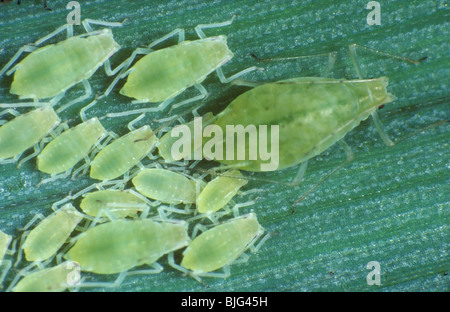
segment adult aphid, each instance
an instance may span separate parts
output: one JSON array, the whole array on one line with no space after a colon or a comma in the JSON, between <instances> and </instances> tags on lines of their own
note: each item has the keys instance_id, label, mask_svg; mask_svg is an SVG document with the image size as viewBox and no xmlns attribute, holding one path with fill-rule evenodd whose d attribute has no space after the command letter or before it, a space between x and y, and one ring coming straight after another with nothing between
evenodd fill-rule
<instances>
[{"instance_id":1,"label":"adult aphid","mask_svg":"<svg viewBox=\"0 0 450 312\"><path fill-rule=\"evenodd\" d=\"M251 160L248 155L253 152L250 140L246 140L244 144L239 145L239 140L235 140L231 145L232 157L223 157L215 159L231 167L249 171L281 170L301 163L297 175L292 182L293 185L298 184L305 172L308 160L324 151L337 142L343 147L347 155L347 160L321 180L319 184L340 168L353 159L353 153L343 139L346 134L371 115L376 127L386 145L394 145L383 129L376 112L379 107L394 100L394 96L387 91L388 77L363 79L355 51L356 45L350 45L350 54L359 79L349 80L318 77L300 77L269 83L242 82L243 85L255 87L242 94L230 103L227 108L217 115L217 119L212 123L224 133L229 125L240 125L247 130L253 127L260 145L263 144L272 157L262 157L261 153ZM424 58L417 61L381 52L369 48L362 47L375 53L418 64ZM245 159L239 159L236 153L244 151ZM265 126L269 133L260 131L261 126ZM228 137L217 144L229 143ZM334 64L334 55L331 53L330 64ZM227 154L230 148L227 144Z\"/></svg>"}]
</instances>

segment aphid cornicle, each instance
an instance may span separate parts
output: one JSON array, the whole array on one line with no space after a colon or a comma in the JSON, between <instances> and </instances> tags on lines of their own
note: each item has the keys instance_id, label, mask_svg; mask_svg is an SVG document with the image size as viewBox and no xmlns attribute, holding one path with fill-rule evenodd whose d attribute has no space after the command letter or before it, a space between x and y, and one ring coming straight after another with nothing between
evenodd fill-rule
<instances>
[{"instance_id":1,"label":"aphid cornicle","mask_svg":"<svg viewBox=\"0 0 450 312\"><path fill-rule=\"evenodd\" d=\"M19 116L0 127L0 162L9 158L13 158L13 160L17 160L23 152L39 143L53 129L60 123L60 119L52 108L47 106L48 107L42 107Z\"/></svg>"},{"instance_id":2,"label":"aphid cornicle","mask_svg":"<svg viewBox=\"0 0 450 312\"><path fill-rule=\"evenodd\" d=\"M158 107L138 109L119 113L108 114L107 116L112 117L162 110L170 104L176 96L188 88L194 86L201 94L171 106L175 108L201 99L207 96L207 91L201 84L209 74L215 70L221 82L226 83L256 68L256 67L247 68L229 78L225 77L220 67L233 57L233 53L228 49L226 36L206 37L202 29L227 26L231 24L235 16L229 21L215 24L198 25L195 29L200 39L192 41L184 41L184 29L177 29L153 42L146 48L139 48L123 63L118 66L123 66L121 73L117 76L105 93L107 96L119 80L127 76L127 81L119 92L124 95L135 99L139 102L162 102ZM151 49L164 41L178 34L178 45L155 51ZM129 69L137 54L146 54Z\"/></svg>"},{"instance_id":3,"label":"aphid cornicle","mask_svg":"<svg viewBox=\"0 0 450 312\"><path fill-rule=\"evenodd\" d=\"M110 28L97 31L92 31L90 23L106 26L121 26L121 23L113 23L91 20L86 20L82 23L88 33L73 37L73 26L67 24L62 26L50 34L30 45L23 46L0 72L1 77L6 71L8 75L14 73L14 78L10 92L17 95L22 99L29 98L36 100L48 98L53 98L52 102L58 102L66 90L78 83L82 82L85 88L85 94L69 103L72 105L89 97L92 92L88 80L103 63L108 75L114 75L120 68L111 71L109 59L120 47L114 40ZM39 45L66 29L69 38L63 41L38 48ZM13 65L23 52L32 52L20 62L7 72L9 68Z\"/></svg>"},{"instance_id":4,"label":"aphid cornicle","mask_svg":"<svg viewBox=\"0 0 450 312\"><path fill-rule=\"evenodd\" d=\"M142 220L117 220L92 227L82 234L73 247L65 254L65 258L79 263L82 271L87 271L102 274L112 274L124 272L134 267L145 264L151 265L156 262L159 258L165 254L183 247L189 243L189 238L187 232L187 225L184 221L172 222L157 222L150 219Z\"/></svg>"},{"instance_id":5,"label":"aphid cornicle","mask_svg":"<svg viewBox=\"0 0 450 312\"><path fill-rule=\"evenodd\" d=\"M264 230L258 222L255 214L251 213L228 221L204 232L194 239L183 253L183 259L181 263L181 267L191 271L190 273L195 277L204 276L220 276L224 277L228 274L222 275L215 273L209 273L231 264L234 261L241 255L263 234Z\"/></svg>"}]
</instances>

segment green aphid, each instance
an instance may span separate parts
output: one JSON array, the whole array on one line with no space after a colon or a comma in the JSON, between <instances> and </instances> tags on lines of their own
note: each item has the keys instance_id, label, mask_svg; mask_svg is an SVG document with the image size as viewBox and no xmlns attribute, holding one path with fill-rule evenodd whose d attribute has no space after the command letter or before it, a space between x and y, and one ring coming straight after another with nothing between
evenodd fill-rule
<instances>
[{"instance_id":1,"label":"green aphid","mask_svg":"<svg viewBox=\"0 0 450 312\"><path fill-rule=\"evenodd\" d=\"M78 83L82 82L85 88L85 94L70 103L71 105L88 97L92 94L91 87L88 80L101 65L105 65L105 69L108 75L114 75L119 69L111 71L109 59L120 47L114 40L110 28L97 31L92 31L89 23L105 26L121 26L121 23L114 23L91 20L84 20L83 25L88 33L73 37L73 26L68 24L61 26L56 30L33 44L22 47L0 72L1 77L6 71L8 75L14 73L14 78L10 92L17 95L22 99L29 98L36 100L55 97L55 102L59 101L67 90ZM51 44L41 47L35 48L63 31L67 31L68 38L55 44ZM8 70L20 57L25 52L32 52L9 71Z\"/></svg>"},{"instance_id":2,"label":"green aphid","mask_svg":"<svg viewBox=\"0 0 450 312\"><path fill-rule=\"evenodd\" d=\"M8 122L0 127L0 163L6 159L13 158L13 160L17 160L26 150L36 145L45 137L60 123L60 119L52 108L48 106L39 108L19 116ZM38 153L39 148L37 146L36 153Z\"/></svg>"},{"instance_id":3,"label":"green aphid","mask_svg":"<svg viewBox=\"0 0 450 312\"><path fill-rule=\"evenodd\" d=\"M138 192L149 198L170 204L195 204L197 191L197 182L181 174L165 169L156 169L158 168L150 169L148 168L141 171L137 176L132 179L132 182Z\"/></svg>"},{"instance_id":4,"label":"green aphid","mask_svg":"<svg viewBox=\"0 0 450 312\"><path fill-rule=\"evenodd\" d=\"M214 213L228 204L237 193L241 187L247 184L248 182L238 170L231 170L207 183L199 195L196 202L198 213Z\"/></svg>"},{"instance_id":5,"label":"green aphid","mask_svg":"<svg viewBox=\"0 0 450 312\"><path fill-rule=\"evenodd\" d=\"M189 243L189 238L187 232L187 225L184 221L172 222L157 222L150 219L142 220L116 220L93 227L84 232L64 257L75 262L79 263L82 271L87 271L102 274L111 274L120 273L144 264L153 265L162 255L181 248L185 246Z\"/></svg>"},{"instance_id":6,"label":"green aphid","mask_svg":"<svg viewBox=\"0 0 450 312\"><path fill-rule=\"evenodd\" d=\"M188 247L183 253L183 259L181 263L181 267L187 269L193 277L208 276L226 277L229 273L228 271L223 275L211 272L227 266L228 266L240 256L263 234L264 230L258 222L255 214L251 213L237 218L232 219L204 232L192 240Z\"/></svg>"},{"instance_id":7,"label":"green aphid","mask_svg":"<svg viewBox=\"0 0 450 312\"><path fill-rule=\"evenodd\" d=\"M79 277L78 266L70 261L66 261L56 266L39 270L34 272L28 273L13 287L11 291L16 292L61 292L71 287L76 287L76 285L79 281Z\"/></svg>"},{"instance_id":8,"label":"green aphid","mask_svg":"<svg viewBox=\"0 0 450 312\"><path fill-rule=\"evenodd\" d=\"M254 171L266 171L279 170L296 165L318 155L345 136L349 132L372 114L381 106L394 100L393 96L386 90L388 83L388 77L364 80L342 80L314 77L304 77L285 80L273 83L267 83L256 87L242 94L230 103L225 110L218 114L214 125L219 126L225 134L228 125L254 126L259 139L261 135L260 126L266 126L267 151L278 156L268 160L261 158L259 152L256 159L250 159L238 160L237 151L242 148L246 155L250 155L250 140L246 140L245 145L238 145L238 139L234 143L234 157L223 157L217 161L243 170ZM271 130L274 125L278 127L277 133Z\"/></svg>"},{"instance_id":9,"label":"green aphid","mask_svg":"<svg viewBox=\"0 0 450 312\"><path fill-rule=\"evenodd\" d=\"M67 240L77 225L84 218L71 204L67 204L59 210L50 215L44 219L33 229L26 235L26 239L22 246L27 261L44 261L57 254L57 252Z\"/></svg>"},{"instance_id":10,"label":"green aphid","mask_svg":"<svg viewBox=\"0 0 450 312\"><path fill-rule=\"evenodd\" d=\"M87 194L80 203L80 208L88 215L96 217L102 212L107 216L112 215L113 217L120 218L130 217L137 218L139 213L149 209L146 201L133 192L125 190L102 190L100 191L92 192Z\"/></svg>"},{"instance_id":11,"label":"green aphid","mask_svg":"<svg viewBox=\"0 0 450 312\"><path fill-rule=\"evenodd\" d=\"M141 161L156 145L158 140L152 130L149 126L145 126L131 132L124 136L115 140L100 151L91 162L91 166L90 177L94 179L103 180L109 180L114 179L124 174Z\"/></svg>"},{"instance_id":12,"label":"green aphid","mask_svg":"<svg viewBox=\"0 0 450 312\"><path fill-rule=\"evenodd\" d=\"M108 133L103 127L97 118L93 118L89 120L65 131L53 140L47 145L45 147L37 158L37 164L38 170L54 175L71 169L80 161L87 156L96 143Z\"/></svg>"}]
</instances>

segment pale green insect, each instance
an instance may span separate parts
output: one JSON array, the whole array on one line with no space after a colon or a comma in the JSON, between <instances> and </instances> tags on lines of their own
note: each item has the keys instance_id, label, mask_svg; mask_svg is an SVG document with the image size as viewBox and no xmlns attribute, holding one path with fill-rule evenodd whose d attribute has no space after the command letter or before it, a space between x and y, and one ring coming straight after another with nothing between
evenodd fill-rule
<instances>
[{"instance_id":1,"label":"pale green insect","mask_svg":"<svg viewBox=\"0 0 450 312\"><path fill-rule=\"evenodd\" d=\"M248 183L248 182L238 170L231 170L207 183L199 195L196 202L198 213L213 213L226 206L237 193L239 189Z\"/></svg>"},{"instance_id":2,"label":"pale green insect","mask_svg":"<svg viewBox=\"0 0 450 312\"><path fill-rule=\"evenodd\" d=\"M72 105L89 97L92 92L88 80L103 63L108 76L115 74L120 68L111 71L109 59L120 47L113 39L112 32L108 29L93 32L89 23L107 26L119 26L123 24L89 20L84 20L83 25L88 34L73 37L73 26L68 24L62 26L53 32L31 45L24 45L0 72L1 77L5 72L9 75L15 72L10 92L17 95L21 98L30 98L35 100L53 97L52 103L58 102L63 96L66 90L78 83L82 82L85 88L85 94L70 103ZM55 44L50 44L40 48L36 47L63 31L67 31L68 39ZM24 52L32 52L8 72L6 71L17 61Z\"/></svg>"},{"instance_id":3,"label":"pale green insect","mask_svg":"<svg viewBox=\"0 0 450 312\"><path fill-rule=\"evenodd\" d=\"M99 216L102 210L106 214L118 218L132 217L137 218L139 213L148 211L148 205L147 201L134 192L127 190L102 190L99 191L88 193L83 199L80 204L80 208L88 215L95 217Z\"/></svg>"},{"instance_id":4,"label":"pale green insect","mask_svg":"<svg viewBox=\"0 0 450 312\"><path fill-rule=\"evenodd\" d=\"M100 151L91 162L91 166L90 177L94 179L103 180L110 180L118 177L124 174L137 164L154 148L158 141L152 130L149 126L145 126L133 131L122 137L115 140Z\"/></svg>"},{"instance_id":5,"label":"pale green insect","mask_svg":"<svg viewBox=\"0 0 450 312\"><path fill-rule=\"evenodd\" d=\"M59 210L50 215L44 219L33 229L29 232L22 246L27 261L44 261L55 255L62 245L64 244L83 217L71 204L67 204ZM35 221L33 219L31 223Z\"/></svg>"},{"instance_id":6,"label":"pale green insect","mask_svg":"<svg viewBox=\"0 0 450 312\"><path fill-rule=\"evenodd\" d=\"M102 274L112 274L124 272L134 267L145 264L152 265L163 255L186 246L189 242L189 238L187 232L187 225L184 221L172 222L157 222L150 219L142 220L117 220L92 227L82 234L75 244L67 253L64 257L80 264L82 271L87 271Z\"/></svg>"},{"instance_id":7,"label":"pale green insect","mask_svg":"<svg viewBox=\"0 0 450 312\"><path fill-rule=\"evenodd\" d=\"M56 266L39 270L34 272L28 273L13 287L11 291L16 292L61 292L71 287L76 286L77 280L79 277L79 272L77 272L77 265L69 261L66 261Z\"/></svg>"},{"instance_id":8,"label":"pale green insect","mask_svg":"<svg viewBox=\"0 0 450 312\"><path fill-rule=\"evenodd\" d=\"M40 149L39 143L45 137L60 123L60 119L52 108L47 106L45 107L39 108L22 115L20 115L0 127L0 163L4 163L18 160L24 151L34 146L35 146L35 153L27 157L28 159L38 154Z\"/></svg>"},{"instance_id":9,"label":"pale green insect","mask_svg":"<svg viewBox=\"0 0 450 312\"><path fill-rule=\"evenodd\" d=\"M244 170L255 171L265 171L265 165L272 170L280 170L305 161L319 154L341 139L351 130L377 110L379 106L391 102L394 98L386 89L388 82L387 76L375 79L349 81L326 78L312 77L303 78L295 78L274 83L267 83L254 88L242 94L230 103L226 109L217 115L217 120L213 123L218 126L225 132L228 125L238 125L255 127L257 136L261 136L260 126L267 126L267 146L269 151L276 152L277 159L275 165L270 167L272 160L262 159L259 154L255 160L247 158L239 161L235 152L239 149L243 149L246 155L250 155L250 140L239 146L236 139L234 143L235 154L233 159L217 159L219 162L237 167ZM275 136L273 125L279 126Z\"/></svg>"},{"instance_id":10,"label":"pale green insect","mask_svg":"<svg viewBox=\"0 0 450 312\"><path fill-rule=\"evenodd\" d=\"M152 169L147 168L141 171L137 176L132 179L132 182L138 192L145 196L165 203L174 204L192 204L196 202L197 187L197 183L183 175L169 170L156 168Z\"/></svg>"},{"instance_id":11,"label":"pale green insect","mask_svg":"<svg viewBox=\"0 0 450 312\"><path fill-rule=\"evenodd\" d=\"M228 221L204 232L194 239L183 253L183 259L180 267L190 270L193 277L208 276L224 277L230 274L227 270L224 275L211 272L221 268L226 267L236 260L240 256L263 234L264 230L259 224L255 214L251 213Z\"/></svg>"},{"instance_id":12,"label":"pale green insect","mask_svg":"<svg viewBox=\"0 0 450 312\"><path fill-rule=\"evenodd\" d=\"M252 67L238 73L229 78L225 77L220 67L234 57L227 45L227 38L223 36L211 37L207 38L202 29L227 26L231 24L235 16L231 20L226 22L213 24L199 25L195 28L196 32L200 39L192 41L184 41L185 33L183 29L176 29L165 36L153 42L146 48L138 48L133 53L124 63L118 66L123 66L123 70L115 79L105 93L105 95L109 94L118 81L128 75L127 81L120 91L122 95L136 99L136 102L162 102L157 108L145 108L119 113L108 114L109 117L115 117L146 112L159 111L167 107L174 99L178 95L193 85L201 94L171 106L175 108L205 98L207 94L206 90L201 84L209 74L215 70L221 82L226 83L256 68ZM151 49L165 40L178 35L178 45L155 51ZM129 69L133 61L138 54L146 54Z\"/></svg>"},{"instance_id":13,"label":"pale green insect","mask_svg":"<svg viewBox=\"0 0 450 312\"><path fill-rule=\"evenodd\" d=\"M37 164L38 170L54 175L66 171L70 170L81 160L87 157L88 153L107 133L97 118L93 118L72 128L67 130L54 139L47 145L45 147L37 158Z\"/></svg>"}]
</instances>

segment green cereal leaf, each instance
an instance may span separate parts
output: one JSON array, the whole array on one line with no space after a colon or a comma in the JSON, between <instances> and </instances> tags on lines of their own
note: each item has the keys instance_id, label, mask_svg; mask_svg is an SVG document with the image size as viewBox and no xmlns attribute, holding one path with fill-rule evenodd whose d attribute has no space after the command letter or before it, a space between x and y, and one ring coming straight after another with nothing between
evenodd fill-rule
<instances>
[{"instance_id":1,"label":"green cereal leaf","mask_svg":"<svg viewBox=\"0 0 450 312\"><path fill-rule=\"evenodd\" d=\"M337 144L309 162L304 181L295 189L279 182L290 181L299 169L295 166L278 172L246 174L249 182L242 190L260 189L234 201L245 202L256 198L256 204L241 209L241 214L256 212L259 223L271 236L248 261L231 267L231 276L226 279L203 278L209 288L169 267L164 257L159 262L166 268L160 274L127 276L120 286L106 291L427 291L448 291L450 210L449 205L449 125L445 122L449 115L449 75L448 10L443 1L408 1L380 2L380 25L367 25L367 15L374 9L366 9L368 1L224 1L167 2L118 0L81 1L81 17L116 22L126 21L123 26L113 28L114 39L123 48L111 57L112 68L124 61L138 47L144 46L177 28L185 28L187 41L196 39L194 27L199 24L223 22L237 15L232 25L217 29L204 29L207 36L225 35L234 58L222 67L226 77L252 66L264 67L265 71L255 71L241 78L253 81L274 81L302 76L318 76L326 69L328 52L337 52L336 63L328 76L334 78L356 79L357 75L350 59L348 45L354 43L411 59L426 59L416 65L361 49L357 51L364 78L387 76L389 81L388 91L397 98L379 111L380 120L389 136L399 143L391 147L384 145L371 120L364 121L345 137L356 158L333 175L296 206L295 213L291 214L293 203L329 172L345 161L345 153ZM53 203L94 183L88 176L53 181L36 188L37 184L49 175L38 171L35 157L16 170L16 164L0 165L0 230L10 235L17 235L16 228L22 227L38 213L49 215ZM53 11L44 10L40 1L25 1L19 6L12 2L0 6L0 68L24 45L34 42L67 22L67 1L53 0L47 4ZM246 91L247 87L221 83L214 72L202 83L210 95L201 103L200 114L220 112L236 97ZM123 79L107 98L100 99L96 106L87 112L89 118L129 110L129 99L119 94ZM102 94L113 80L100 67L89 80L95 94ZM9 92L13 76L2 76L0 80L0 102L17 104L20 100ZM121 135L128 133L127 124L133 117L104 119L104 127ZM62 121L70 120L70 127L80 123L78 111L92 99L76 104L59 115ZM323 56L260 63L250 53L262 59L318 54ZM62 105L82 95L85 89L80 84L68 90ZM111 282L118 276L86 274L86 281ZM147 123L154 129L152 121L167 117L163 114L147 115L137 127ZM175 102L197 95L198 91L193 88L178 96ZM6 288L15 276L12 269L4 281ZM74 34L82 34L82 26L74 26ZM208 169L212 164L199 163L199 168ZM180 264L181 254L175 253L175 261ZM182 109L174 109L173 113L181 113ZM193 120L190 114L185 121Z\"/></svg>"}]
</instances>

